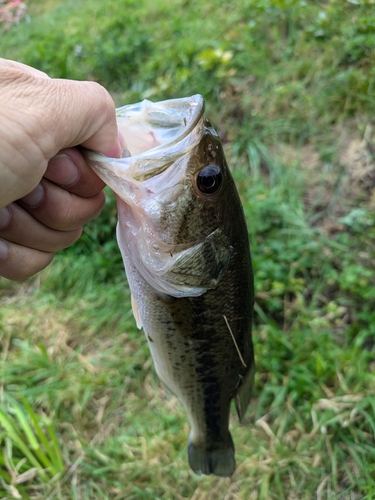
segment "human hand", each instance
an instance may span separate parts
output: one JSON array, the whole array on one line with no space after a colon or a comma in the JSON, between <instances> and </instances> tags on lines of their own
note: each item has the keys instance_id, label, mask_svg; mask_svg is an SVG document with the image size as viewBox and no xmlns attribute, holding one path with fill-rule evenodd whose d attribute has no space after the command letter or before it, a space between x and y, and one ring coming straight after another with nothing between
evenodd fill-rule
<instances>
[{"instance_id":1,"label":"human hand","mask_svg":"<svg viewBox=\"0 0 375 500\"><path fill-rule=\"evenodd\" d=\"M89 167L79 150L73 146L82 145L111 157L120 157L121 145L119 141L113 101L104 88L92 82L81 82L51 79L43 73L22 64L0 59L0 276L17 280L31 276L48 265L53 258L54 252L70 245L79 238L83 224L97 215L106 201L102 190L104 184Z\"/></svg>"}]
</instances>

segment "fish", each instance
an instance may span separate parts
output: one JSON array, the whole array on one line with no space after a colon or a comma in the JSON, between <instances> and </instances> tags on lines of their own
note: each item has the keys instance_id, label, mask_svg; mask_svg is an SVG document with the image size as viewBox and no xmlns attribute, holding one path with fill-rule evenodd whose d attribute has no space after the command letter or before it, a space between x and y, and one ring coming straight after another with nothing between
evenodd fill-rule
<instances>
[{"instance_id":1,"label":"fish","mask_svg":"<svg viewBox=\"0 0 375 500\"><path fill-rule=\"evenodd\" d=\"M240 422L249 404L254 380L254 353L251 333L254 295L253 275L247 227L240 198L225 157L219 135L204 114L205 102L201 94L153 103L147 100L116 109L118 127L127 143L121 158L109 158L91 151L86 153L89 164L99 176L115 192L118 211L117 237L131 293L132 308L138 328L144 329L157 374L162 381L182 403L187 413L191 427L188 443L188 458L191 469L198 474L232 477L236 467L234 443L229 428L231 401L234 400Z\"/></svg>"}]
</instances>

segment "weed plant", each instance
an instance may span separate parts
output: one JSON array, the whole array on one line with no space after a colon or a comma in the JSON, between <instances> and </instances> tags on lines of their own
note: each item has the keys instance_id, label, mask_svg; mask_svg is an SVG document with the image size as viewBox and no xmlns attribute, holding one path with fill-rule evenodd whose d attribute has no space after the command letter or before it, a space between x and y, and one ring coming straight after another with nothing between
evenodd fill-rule
<instances>
[{"instance_id":1,"label":"weed plant","mask_svg":"<svg viewBox=\"0 0 375 500\"><path fill-rule=\"evenodd\" d=\"M375 18L373 1L232 0L218 3L189 0L158 1L48 0L42 3L28 2L28 17L0 34L0 56L21 60L59 78L95 79L111 90L118 105L146 98L155 100L199 93L206 97L208 113L221 135L242 198L251 241L256 285L254 336L257 369L254 395L245 421L240 426L233 411L232 426L238 466L232 479L196 476L188 469L186 448L189 424L180 403L158 382L142 331L137 331L130 307L130 296L115 239L116 208L111 192L101 216L87 226L79 243L59 254L45 272L19 285L0 280L1 371L0 376L0 498L57 500L126 499L319 500L375 498L375 356L375 326L374 257L375 247L373 134L375 59Z\"/></svg>"}]
</instances>

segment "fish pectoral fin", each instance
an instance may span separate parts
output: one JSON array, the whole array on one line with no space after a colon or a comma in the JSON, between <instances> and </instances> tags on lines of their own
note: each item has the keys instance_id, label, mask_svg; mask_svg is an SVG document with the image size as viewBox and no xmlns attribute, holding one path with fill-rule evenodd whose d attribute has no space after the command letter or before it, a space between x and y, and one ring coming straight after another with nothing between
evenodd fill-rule
<instances>
[{"instance_id":1,"label":"fish pectoral fin","mask_svg":"<svg viewBox=\"0 0 375 500\"><path fill-rule=\"evenodd\" d=\"M241 422L246 412L252 394L254 379L254 371L255 367L253 359L249 368L244 376L240 376L234 397L235 401L235 406L237 411L238 417Z\"/></svg>"},{"instance_id":2,"label":"fish pectoral fin","mask_svg":"<svg viewBox=\"0 0 375 500\"><path fill-rule=\"evenodd\" d=\"M139 310L136 302L134 298L133 294L131 294L131 302L133 315L136 321L137 328L140 329L143 327L143 326Z\"/></svg>"},{"instance_id":3,"label":"fish pectoral fin","mask_svg":"<svg viewBox=\"0 0 375 500\"><path fill-rule=\"evenodd\" d=\"M163 279L175 285L197 287L207 289L214 288L217 284L227 268L229 263L232 251L228 237L222 230L218 229L212 233L201 243L184 252L168 270L163 277Z\"/></svg>"}]
</instances>

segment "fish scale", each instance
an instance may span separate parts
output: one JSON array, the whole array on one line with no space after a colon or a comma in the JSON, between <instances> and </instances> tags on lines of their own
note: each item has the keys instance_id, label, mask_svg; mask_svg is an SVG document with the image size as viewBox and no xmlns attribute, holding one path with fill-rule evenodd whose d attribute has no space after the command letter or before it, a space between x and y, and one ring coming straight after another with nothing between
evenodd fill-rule
<instances>
[{"instance_id":1,"label":"fish scale","mask_svg":"<svg viewBox=\"0 0 375 500\"><path fill-rule=\"evenodd\" d=\"M117 237L132 295L132 304L138 327L143 326L158 376L183 403L191 425L188 447L189 464L196 473L229 477L235 470L234 444L229 429L231 399L235 400L238 416L242 420L250 399L255 368L251 332L253 304L253 278L247 229L239 196L225 158L219 137L204 115L204 99L197 95L192 97L154 103L146 101L117 110L119 125L127 142L126 158L112 159L91 152L87 153L88 161L97 173L116 193L119 217Z\"/></svg>"}]
</instances>

